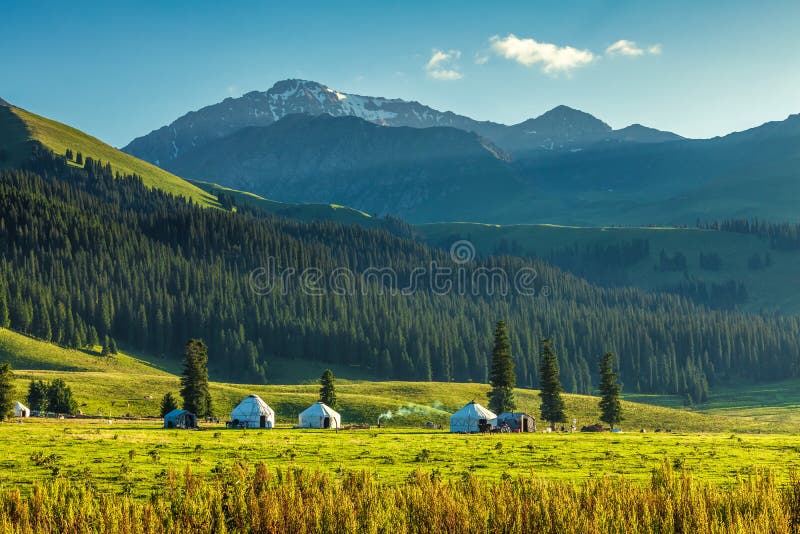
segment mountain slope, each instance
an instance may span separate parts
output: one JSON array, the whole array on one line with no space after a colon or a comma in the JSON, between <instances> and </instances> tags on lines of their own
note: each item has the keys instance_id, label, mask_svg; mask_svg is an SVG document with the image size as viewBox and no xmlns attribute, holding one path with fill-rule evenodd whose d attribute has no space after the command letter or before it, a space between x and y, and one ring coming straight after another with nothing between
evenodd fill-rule
<instances>
[{"instance_id":1,"label":"mountain slope","mask_svg":"<svg viewBox=\"0 0 800 534\"><path fill-rule=\"evenodd\" d=\"M38 143L54 153L63 155L68 148L74 152L110 164L114 171L123 174L135 174L141 176L145 185L176 195L188 198L201 205L210 206L218 206L216 199L210 194L165 170L120 151L85 133L71 127L13 106L0 106L0 166L13 166L18 165L28 158L33 146L31 142Z\"/></svg>"},{"instance_id":2,"label":"mountain slope","mask_svg":"<svg viewBox=\"0 0 800 534\"><path fill-rule=\"evenodd\" d=\"M541 208L539 222L586 225L637 225L650 224L667 225L694 224L696 219L707 220L741 217L756 217L774 221L796 221L800 215L795 199L800 195L800 115L793 115L783 121L766 124L746 131L708 140L684 140L670 143L626 145L610 148L594 148L572 153L540 154L515 162L519 173L535 184L540 194L555 201Z\"/></svg>"},{"instance_id":3,"label":"mountain slope","mask_svg":"<svg viewBox=\"0 0 800 534\"><path fill-rule=\"evenodd\" d=\"M467 218L474 214L474 203L478 198L487 206L500 206L515 195L521 184L502 152L475 134L452 128L387 128L353 117L313 116L298 114L288 116L269 126L247 128L179 156L169 166L177 173L188 178L209 181L288 202L341 203L371 212L389 213L413 220L439 220L443 218Z\"/></svg>"},{"instance_id":4,"label":"mountain slope","mask_svg":"<svg viewBox=\"0 0 800 534\"><path fill-rule=\"evenodd\" d=\"M278 82L266 92L253 91L238 98L228 98L221 102L186 114L170 124L132 141L123 150L140 158L166 168L186 151L198 148L209 142L232 134L240 129L252 126L266 126L290 114L329 115L336 117L352 116L385 126L405 126L419 128L446 126L476 133L495 142L505 150L553 149L601 141L611 137L627 142L654 142L656 138L649 134L641 136L637 130L630 130L624 135L615 135L607 125L601 132L576 131L570 121L558 120L568 108L561 106L535 119L513 126L509 126L487 121L479 121L447 111L442 112L416 102L343 93L313 81L292 79ZM680 137L666 132L661 132L663 140L671 140ZM533 138L529 135L531 123L537 128L537 134Z\"/></svg>"},{"instance_id":5,"label":"mountain slope","mask_svg":"<svg viewBox=\"0 0 800 534\"><path fill-rule=\"evenodd\" d=\"M233 189L209 182L196 181L189 182L217 197L223 205L225 197L230 197L235 205L251 205L265 212L302 221L331 221L344 224L356 224L369 227L380 226L381 221L364 212L345 206L334 204L309 204L280 202L268 199L253 193Z\"/></svg>"},{"instance_id":6,"label":"mountain slope","mask_svg":"<svg viewBox=\"0 0 800 534\"><path fill-rule=\"evenodd\" d=\"M420 238L433 245L448 248L455 240L468 239L482 256L505 254L541 258L594 283L606 286L626 285L652 291L674 290L688 284L702 284L708 293L720 293L720 300L724 300L721 289L731 281L744 286L748 297L735 305L739 308L755 312L764 311L792 314L800 313L800 292L785 290L796 284L797 274L800 269L800 250L776 250L768 240L749 234L691 228L621 227L573 227L549 225L510 225L506 226L464 223L433 223L415 226L415 230ZM686 269L664 270L660 269L660 255L662 250L670 259L681 253L686 259ZM769 259L769 264L757 269L749 268L749 261L755 255ZM701 255L719 257L719 264L712 268L702 265Z\"/></svg>"},{"instance_id":7,"label":"mountain slope","mask_svg":"<svg viewBox=\"0 0 800 534\"><path fill-rule=\"evenodd\" d=\"M145 187L137 180L117 179L101 169L89 174L44 154L24 172L0 171L0 307L7 302L10 327L73 347L95 345L108 334L124 348L177 360L187 339L200 336L209 344L211 372L252 382L269 380L272 360L315 360L355 366L376 376L403 380L486 381L493 323L503 317L509 325L519 385L537 384L538 340L551 335L557 339L563 384L570 392L590 392L595 358L608 349L620 354L620 373L629 391L675 393L703 399L709 386L732 375L752 381L798 376L800 319L711 311L681 298L629 289L601 289L541 262L499 257L462 262L460 257L378 230L328 223L307 223L199 208ZM507 290L489 288L481 275L489 267L506 273Z\"/></svg>"}]
</instances>

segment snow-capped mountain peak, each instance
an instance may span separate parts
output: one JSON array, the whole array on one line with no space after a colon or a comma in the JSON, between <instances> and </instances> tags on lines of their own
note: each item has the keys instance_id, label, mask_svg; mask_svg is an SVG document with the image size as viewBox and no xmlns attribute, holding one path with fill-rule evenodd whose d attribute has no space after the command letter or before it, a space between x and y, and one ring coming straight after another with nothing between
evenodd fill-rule
<instances>
[{"instance_id":1,"label":"snow-capped mountain peak","mask_svg":"<svg viewBox=\"0 0 800 534\"><path fill-rule=\"evenodd\" d=\"M482 122L447 111L442 112L414 101L365 96L339 91L314 81L298 79L288 79L277 82L268 91L253 91L236 98L227 98L221 102L186 114L170 124L134 140L123 150L135 156L168 168L169 163L187 151L231 134L246 127L267 126L291 114L321 115L328 114L334 117L352 116L383 126L402 126L420 128L443 126L474 132L509 151L573 148L577 144L585 144L606 139L613 134L608 125L588 114L565 106L559 106L537 118L512 126L489 122ZM635 141L636 132L630 133L624 139Z\"/></svg>"}]
</instances>

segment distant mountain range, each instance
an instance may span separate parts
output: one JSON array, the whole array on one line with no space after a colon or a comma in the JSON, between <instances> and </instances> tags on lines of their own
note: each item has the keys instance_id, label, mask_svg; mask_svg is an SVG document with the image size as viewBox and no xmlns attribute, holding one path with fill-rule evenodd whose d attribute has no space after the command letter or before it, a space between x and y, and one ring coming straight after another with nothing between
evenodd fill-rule
<instances>
[{"instance_id":1,"label":"distant mountain range","mask_svg":"<svg viewBox=\"0 0 800 534\"><path fill-rule=\"evenodd\" d=\"M413 222L460 220L493 223L549 223L591 225L693 224L697 220L753 216L778 221L800 219L795 199L800 193L800 118L791 115L787 120L708 140L692 140L637 124L618 130L587 113L561 105L536 118L511 126L478 121L448 112L441 112L415 102L344 94L312 81L286 80L264 93L255 92L192 112L165 127L132 142L124 150L186 178L212 182L287 202L313 202L345 204L371 213L394 214Z\"/></svg>"},{"instance_id":2,"label":"distant mountain range","mask_svg":"<svg viewBox=\"0 0 800 534\"><path fill-rule=\"evenodd\" d=\"M425 220L471 218L476 212L475 199L480 198L484 206L501 206L513 200L525 186L504 152L477 134L450 127L415 128L403 127L388 128L354 117L292 114L266 127L247 127L225 137L183 153L168 166L174 172L188 178L209 181L289 202L323 202L334 197L340 204L365 207L368 212L389 213Z\"/></svg>"},{"instance_id":3,"label":"distant mountain range","mask_svg":"<svg viewBox=\"0 0 800 534\"><path fill-rule=\"evenodd\" d=\"M553 150L578 148L601 142L657 142L681 139L678 135L636 125L616 131L603 122L588 114L565 106L559 106L541 116L510 126L486 121L482 122L450 112L439 111L414 101L365 96L343 93L316 82L293 79L278 82L266 92L253 91L238 98L228 98L219 103L186 114L170 124L134 140L122 150L142 159L166 168L183 153L250 126L267 126L288 115L300 113L310 115L328 114L334 117L355 117L384 126L424 128L446 126L478 134L490 140L505 150L520 153L531 150Z\"/></svg>"}]
</instances>

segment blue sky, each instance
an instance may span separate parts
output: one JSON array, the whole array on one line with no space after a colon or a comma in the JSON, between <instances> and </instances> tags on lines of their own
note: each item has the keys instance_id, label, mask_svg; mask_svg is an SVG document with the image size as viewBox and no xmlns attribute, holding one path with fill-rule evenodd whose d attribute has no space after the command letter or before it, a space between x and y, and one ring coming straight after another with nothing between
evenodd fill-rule
<instances>
[{"instance_id":1,"label":"blue sky","mask_svg":"<svg viewBox=\"0 0 800 534\"><path fill-rule=\"evenodd\" d=\"M187 112L251 90L266 90L277 80L296 77L315 80L345 92L409 99L483 120L517 123L562 103L591 113L617 128L636 122L694 137L707 137L739 130L800 111L800 2L705 1L487 2L233 2L226 4L205 1L72 3L28 1L3 5L0 38L0 97L37 113L66 122L119 147Z\"/></svg>"}]
</instances>

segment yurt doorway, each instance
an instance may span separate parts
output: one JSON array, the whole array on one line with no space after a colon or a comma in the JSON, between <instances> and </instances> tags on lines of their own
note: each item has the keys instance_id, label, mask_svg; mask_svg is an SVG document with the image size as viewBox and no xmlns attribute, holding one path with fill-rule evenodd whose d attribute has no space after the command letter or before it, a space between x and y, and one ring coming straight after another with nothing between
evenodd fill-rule
<instances>
[{"instance_id":1,"label":"yurt doorway","mask_svg":"<svg viewBox=\"0 0 800 534\"><path fill-rule=\"evenodd\" d=\"M267 419L266 415L261 415L260 418L260 428L266 428L266 423Z\"/></svg>"},{"instance_id":2,"label":"yurt doorway","mask_svg":"<svg viewBox=\"0 0 800 534\"><path fill-rule=\"evenodd\" d=\"M330 421L330 417L328 417L326 416L323 421L323 428L327 429L330 428L331 423Z\"/></svg>"},{"instance_id":3,"label":"yurt doorway","mask_svg":"<svg viewBox=\"0 0 800 534\"><path fill-rule=\"evenodd\" d=\"M529 423L528 418L523 416L522 419L522 432L529 432Z\"/></svg>"}]
</instances>

